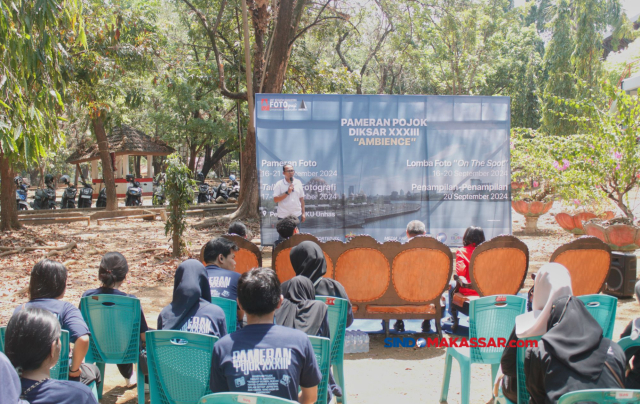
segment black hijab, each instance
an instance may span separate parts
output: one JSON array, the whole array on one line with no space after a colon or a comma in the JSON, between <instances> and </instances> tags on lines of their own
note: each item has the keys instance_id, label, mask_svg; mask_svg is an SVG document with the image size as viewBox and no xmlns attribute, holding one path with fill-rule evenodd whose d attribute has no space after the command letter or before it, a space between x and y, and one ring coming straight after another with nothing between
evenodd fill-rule
<instances>
[{"instance_id":1,"label":"black hijab","mask_svg":"<svg viewBox=\"0 0 640 404\"><path fill-rule=\"evenodd\" d=\"M315 300L315 292L312 283L307 277L297 276L283 284L282 292L284 299L282 304L275 314L276 324L300 330L311 336L316 336L327 314L327 307L323 302Z\"/></svg>"},{"instance_id":2,"label":"black hijab","mask_svg":"<svg viewBox=\"0 0 640 404\"><path fill-rule=\"evenodd\" d=\"M573 296L563 296L555 301L551 309L550 317L547 324L547 332L541 337L545 344L545 348L555 359L574 372L594 381L598 379L604 367L609 344L602 343L603 335L602 329L596 320L590 315L583 302Z\"/></svg>"},{"instance_id":3,"label":"black hijab","mask_svg":"<svg viewBox=\"0 0 640 404\"><path fill-rule=\"evenodd\" d=\"M290 260L293 268L296 274L310 279L313 285L326 273L327 269L326 261L322 250L319 245L311 241L304 241L290 250Z\"/></svg>"},{"instance_id":4,"label":"black hijab","mask_svg":"<svg viewBox=\"0 0 640 404\"><path fill-rule=\"evenodd\" d=\"M206 271L202 263L194 259L190 259L180 264L175 273L174 282L173 298L171 303L163 309L160 315L162 322L163 329L180 329L185 322L196 313L202 302L211 304L211 293Z\"/></svg>"}]
</instances>

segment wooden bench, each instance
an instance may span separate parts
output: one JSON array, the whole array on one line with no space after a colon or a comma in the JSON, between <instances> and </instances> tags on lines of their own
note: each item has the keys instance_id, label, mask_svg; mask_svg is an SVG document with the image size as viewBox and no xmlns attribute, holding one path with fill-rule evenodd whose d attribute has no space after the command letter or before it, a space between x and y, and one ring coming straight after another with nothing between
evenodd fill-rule
<instances>
[{"instance_id":1,"label":"wooden bench","mask_svg":"<svg viewBox=\"0 0 640 404\"><path fill-rule=\"evenodd\" d=\"M361 319L435 319L438 333L443 336L439 320L442 316L441 296L447 289L453 266L453 255L450 249L444 244L431 237L416 237L403 244L394 241L381 243L368 236L358 236L345 243L338 241L321 242L311 235L305 234L297 234L277 246L273 251L272 268L276 271L281 283L295 276L289 257L290 250L303 241L313 241L321 247L327 261L327 272L325 276L335 279L343 285L353 306L354 317Z\"/></svg>"}]
</instances>

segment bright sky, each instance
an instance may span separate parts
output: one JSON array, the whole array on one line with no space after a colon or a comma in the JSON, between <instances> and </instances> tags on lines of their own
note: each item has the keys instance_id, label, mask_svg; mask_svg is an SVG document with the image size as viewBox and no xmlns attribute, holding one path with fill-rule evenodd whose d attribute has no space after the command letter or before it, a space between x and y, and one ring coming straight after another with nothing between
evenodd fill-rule
<instances>
[{"instance_id":1,"label":"bright sky","mask_svg":"<svg viewBox=\"0 0 640 404\"><path fill-rule=\"evenodd\" d=\"M640 1L636 0L621 0L621 2L629 17L632 17L638 14L640 14Z\"/></svg>"}]
</instances>

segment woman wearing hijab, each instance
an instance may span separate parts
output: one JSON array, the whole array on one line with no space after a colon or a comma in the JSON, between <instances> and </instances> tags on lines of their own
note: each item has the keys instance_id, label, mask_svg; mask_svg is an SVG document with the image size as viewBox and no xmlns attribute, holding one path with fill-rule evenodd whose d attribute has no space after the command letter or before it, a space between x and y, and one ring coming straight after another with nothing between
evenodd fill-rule
<instances>
[{"instance_id":1,"label":"woman wearing hijab","mask_svg":"<svg viewBox=\"0 0 640 404\"><path fill-rule=\"evenodd\" d=\"M349 301L347 294L343 286L338 282L332 279L323 277L327 270L327 266L325 258L321 248L315 243L311 241L303 241L295 247L291 249L290 256L291 263L296 275L302 276L310 279L314 287L316 296L331 296L345 299ZM353 322L353 315L351 303L349 302L347 321L346 327L349 327ZM288 282L282 283L283 290L285 290Z\"/></svg>"},{"instance_id":2,"label":"woman wearing hijab","mask_svg":"<svg viewBox=\"0 0 640 404\"><path fill-rule=\"evenodd\" d=\"M297 276L282 285L282 294L284 299L279 309L275 311L276 324L300 330L311 336L318 336L330 338L328 319L327 313L328 311L327 306L321 301L315 300L315 291L312 282L307 277Z\"/></svg>"},{"instance_id":3,"label":"woman wearing hijab","mask_svg":"<svg viewBox=\"0 0 640 404\"><path fill-rule=\"evenodd\" d=\"M308 335L330 338L330 330L328 320L328 309L324 302L315 300L315 292L313 284L310 279L303 276L297 276L282 284L282 292L283 300L280 308L275 311L275 324L296 329L304 332ZM330 374L327 403L331 401L331 395L334 394L339 397L342 397L342 392L339 386L335 382L331 373Z\"/></svg>"},{"instance_id":4,"label":"woman wearing hijab","mask_svg":"<svg viewBox=\"0 0 640 404\"><path fill-rule=\"evenodd\" d=\"M190 259L180 264L175 273L173 296L172 302L162 310L158 318L158 329L175 330L211 335L221 337L226 335L226 324L224 312L221 308L211 303L211 294L206 271L200 260Z\"/></svg>"},{"instance_id":5,"label":"woman wearing hijab","mask_svg":"<svg viewBox=\"0 0 640 404\"><path fill-rule=\"evenodd\" d=\"M568 270L560 264L554 263L548 263L541 267L535 279L533 299L533 311L521 315L516 318L516 324L503 353L501 359L500 371L495 383L494 392L495 397L501 380L502 391L505 397L513 402L517 402L517 351L516 344L519 339L542 336L547 330L547 323L553 303L559 297L572 295L571 280Z\"/></svg>"},{"instance_id":6,"label":"woman wearing hijab","mask_svg":"<svg viewBox=\"0 0 640 404\"><path fill-rule=\"evenodd\" d=\"M631 368L627 373L625 383L626 389L640 389L640 350L637 346L629 349L625 354L632 355ZM631 321L620 336L620 338L629 337L633 340L637 340L640 336L640 317ZM635 285L635 293L636 299L640 304L640 280Z\"/></svg>"}]
</instances>

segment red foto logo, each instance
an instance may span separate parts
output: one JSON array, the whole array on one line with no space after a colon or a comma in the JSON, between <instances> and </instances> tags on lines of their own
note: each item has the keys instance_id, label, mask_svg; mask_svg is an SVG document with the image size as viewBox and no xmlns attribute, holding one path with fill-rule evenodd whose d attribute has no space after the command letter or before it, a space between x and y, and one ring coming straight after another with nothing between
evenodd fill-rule
<instances>
[{"instance_id":1,"label":"red foto logo","mask_svg":"<svg viewBox=\"0 0 640 404\"><path fill-rule=\"evenodd\" d=\"M261 110L264 111L268 111L270 110L269 103L267 99L261 99Z\"/></svg>"}]
</instances>

